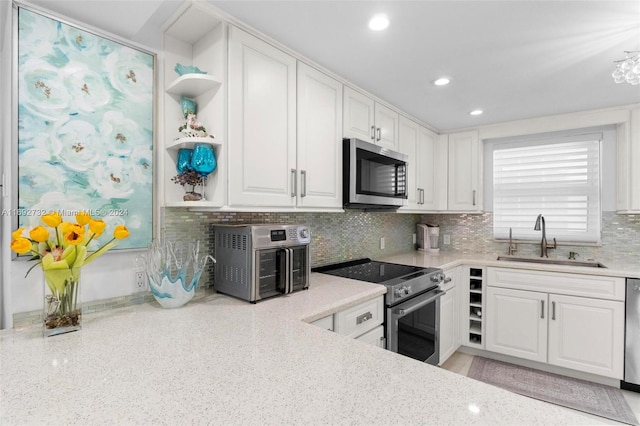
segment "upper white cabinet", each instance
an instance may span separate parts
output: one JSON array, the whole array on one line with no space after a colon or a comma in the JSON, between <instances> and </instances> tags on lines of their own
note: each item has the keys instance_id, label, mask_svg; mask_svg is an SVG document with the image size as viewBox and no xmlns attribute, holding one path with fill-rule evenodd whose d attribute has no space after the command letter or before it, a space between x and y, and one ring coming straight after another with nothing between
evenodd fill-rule
<instances>
[{"instance_id":1,"label":"upper white cabinet","mask_svg":"<svg viewBox=\"0 0 640 426\"><path fill-rule=\"evenodd\" d=\"M297 187L297 206L342 208L342 136L343 102L342 83L299 61L298 66L297 93L297 165L299 181Z\"/></svg>"},{"instance_id":2,"label":"upper white cabinet","mask_svg":"<svg viewBox=\"0 0 640 426\"><path fill-rule=\"evenodd\" d=\"M438 154L437 135L404 116L400 116L399 123L399 151L408 156L408 204L400 209L403 211L435 211L441 207L438 199L439 190L442 186L446 187L446 174L442 174L442 167L438 165L439 156Z\"/></svg>"},{"instance_id":3,"label":"upper white cabinet","mask_svg":"<svg viewBox=\"0 0 640 426\"><path fill-rule=\"evenodd\" d=\"M227 61L226 53L227 49L226 24L216 17L205 5L192 4L183 9L168 25L163 35L164 67L163 78L164 96L162 97L164 110L163 129L163 149L160 155L159 187L164 200L163 205L169 207L220 207L226 203L226 144L224 139L226 130L226 103L224 85ZM184 148L192 148L198 143L204 143L212 146L216 156L218 167L208 176L204 191L196 187L195 192L203 192L205 199L198 201L183 201L186 190L192 190L188 186L184 188L171 180L178 174L176 167L179 149ZM179 132L179 127L185 122L181 104L182 96L194 100L197 105L197 117L210 135L215 135L215 139L208 137L186 137ZM190 73L180 76L173 70L177 63L182 65L196 66L207 74Z\"/></svg>"},{"instance_id":4,"label":"upper white cabinet","mask_svg":"<svg viewBox=\"0 0 640 426\"><path fill-rule=\"evenodd\" d=\"M356 138L383 146L394 150L398 150L398 142L399 114L395 111L354 90L347 86L344 86L344 107L343 134L345 138Z\"/></svg>"},{"instance_id":5,"label":"upper white cabinet","mask_svg":"<svg viewBox=\"0 0 640 426\"><path fill-rule=\"evenodd\" d=\"M640 168L636 165L640 163L640 108L631 109L628 123L618 125L617 134L618 137L617 142L617 202L616 209L618 213L636 213L640 212Z\"/></svg>"},{"instance_id":6,"label":"upper white cabinet","mask_svg":"<svg viewBox=\"0 0 640 426\"><path fill-rule=\"evenodd\" d=\"M454 133L448 134L448 211L478 212L482 211L482 176L480 143L477 130L465 132Z\"/></svg>"},{"instance_id":7,"label":"upper white cabinet","mask_svg":"<svg viewBox=\"0 0 640 426\"><path fill-rule=\"evenodd\" d=\"M296 59L271 45L235 27L230 27L229 34L229 206L262 206L285 207L295 205L297 176L296 163Z\"/></svg>"}]
</instances>

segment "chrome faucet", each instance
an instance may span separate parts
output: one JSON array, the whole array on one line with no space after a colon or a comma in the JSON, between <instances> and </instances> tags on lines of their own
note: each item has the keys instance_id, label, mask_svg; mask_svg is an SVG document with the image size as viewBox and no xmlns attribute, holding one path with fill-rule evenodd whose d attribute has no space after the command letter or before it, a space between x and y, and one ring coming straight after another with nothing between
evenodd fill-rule
<instances>
[{"instance_id":1,"label":"chrome faucet","mask_svg":"<svg viewBox=\"0 0 640 426\"><path fill-rule=\"evenodd\" d=\"M541 249L541 253L540 257L548 257L548 249L553 249L557 248L557 243L555 238L553 239L554 243L552 247L547 244L546 231L546 225L545 220L542 214L539 214L537 217L534 228L534 230L538 231L542 230L542 236L540 244Z\"/></svg>"},{"instance_id":2,"label":"chrome faucet","mask_svg":"<svg viewBox=\"0 0 640 426\"><path fill-rule=\"evenodd\" d=\"M509 238L508 255L510 256L517 252L517 245L512 243L512 228L510 228L509 233Z\"/></svg>"}]
</instances>

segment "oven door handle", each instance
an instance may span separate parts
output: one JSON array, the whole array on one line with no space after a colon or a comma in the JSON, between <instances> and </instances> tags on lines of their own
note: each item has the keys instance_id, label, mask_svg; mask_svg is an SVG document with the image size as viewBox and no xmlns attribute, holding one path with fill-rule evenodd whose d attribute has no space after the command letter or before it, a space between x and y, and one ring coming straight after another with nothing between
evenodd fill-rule
<instances>
[{"instance_id":1,"label":"oven door handle","mask_svg":"<svg viewBox=\"0 0 640 426\"><path fill-rule=\"evenodd\" d=\"M396 315L400 318L405 316L431 303L442 296L445 292L441 290L436 290L434 295L411 306L407 308L397 308L395 311Z\"/></svg>"}]
</instances>

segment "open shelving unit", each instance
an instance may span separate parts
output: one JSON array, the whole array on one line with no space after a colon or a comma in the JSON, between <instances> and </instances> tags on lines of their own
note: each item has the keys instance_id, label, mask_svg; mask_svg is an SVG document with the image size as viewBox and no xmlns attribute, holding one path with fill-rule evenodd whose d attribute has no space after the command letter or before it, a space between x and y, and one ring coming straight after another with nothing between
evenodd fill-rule
<instances>
[{"instance_id":1,"label":"open shelving unit","mask_svg":"<svg viewBox=\"0 0 640 426\"><path fill-rule=\"evenodd\" d=\"M224 142L226 134L226 89L225 85L227 70L227 26L207 4L194 2L184 4L175 14L163 30L163 44L164 58L162 86L164 90L162 114L163 130L163 144L160 178L160 190L163 197L163 207L219 208L226 204L226 147ZM192 148L199 143L211 144L216 155L217 167L207 178L207 182L204 188L204 199L199 201L184 201L185 188L173 182L172 178L177 175L176 167L178 152L181 148ZM208 134L216 137L185 137L177 130L183 122L181 102L183 96L197 102L197 118L207 130ZM177 63L184 65L195 66L206 73L189 73L179 76L174 69Z\"/></svg>"},{"instance_id":2,"label":"open shelving unit","mask_svg":"<svg viewBox=\"0 0 640 426\"><path fill-rule=\"evenodd\" d=\"M484 347L483 333L484 333L483 319L482 315L484 311L484 284L485 275L484 268L474 267L469 267L468 272L468 282L467 301L468 317L465 324L467 328L465 334L468 339L467 344L471 346Z\"/></svg>"}]
</instances>

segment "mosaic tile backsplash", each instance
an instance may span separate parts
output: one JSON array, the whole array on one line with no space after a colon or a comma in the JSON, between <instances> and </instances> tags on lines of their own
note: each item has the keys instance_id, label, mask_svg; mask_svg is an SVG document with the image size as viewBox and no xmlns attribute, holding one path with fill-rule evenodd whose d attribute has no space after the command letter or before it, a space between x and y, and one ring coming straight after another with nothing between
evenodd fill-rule
<instances>
[{"instance_id":1,"label":"mosaic tile backsplash","mask_svg":"<svg viewBox=\"0 0 640 426\"><path fill-rule=\"evenodd\" d=\"M579 254L578 260L594 259L606 264L614 259L616 263L625 262L631 264L640 264L640 215L619 215L614 212L602 212L602 241L600 246L586 246L564 245L562 241L558 241L558 248L549 252L550 257L568 257L569 252L573 251ZM491 211L483 214L470 214L450 215L446 214L432 215L423 215L420 223L432 223L440 226L440 245L441 251L456 251L470 253L484 252L489 253L507 254L508 243L493 241L493 220ZM539 256L540 245L535 243L527 244L519 243L517 256ZM451 239L451 244L443 245L444 235L449 235Z\"/></svg>"},{"instance_id":2,"label":"mosaic tile backsplash","mask_svg":"<svg viewBox=\"0 0 640 426\"><path fill-rule=\"evenodd\" d=\"M218 223L230 224L237 223L265 224L272 223L305 224L311 228L311 267L365 257L378 258L408 251L413 249L413 235L416 223L419 223L420 215L366 212L351 210L341 213L251 213L229 212L191 212L185 209L164 209L164 224L162 232L165 238L172 240L187 239L201 239L201 250L213 251L213 226ZM200 286L213 284L212 279L215 265L211 264L201 278ZM385 250L380 250L380 237L385 237Z\"/></svg>"}]
</instances>

